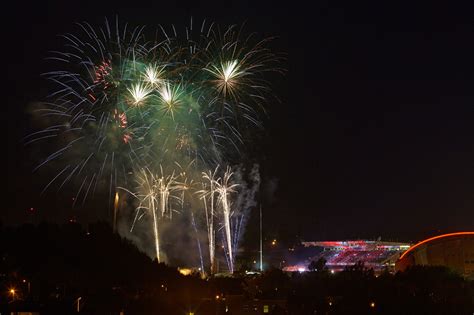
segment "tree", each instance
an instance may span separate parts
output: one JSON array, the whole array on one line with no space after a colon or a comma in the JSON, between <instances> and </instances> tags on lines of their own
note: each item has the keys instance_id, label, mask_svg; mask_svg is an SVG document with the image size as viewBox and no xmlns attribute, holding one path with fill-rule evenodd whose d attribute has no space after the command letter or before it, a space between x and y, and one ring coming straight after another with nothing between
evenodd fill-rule
<instances>
[{"instance_id":1,"label":"tree","mask_svg":"<svg viewBox=\"0 0 474 315\"><path fill-rule=\"evenodd\" d=\"M326 264L326 260L325 259L321 257L316 261L311 261L309 265L308 264L308 269L309 271L318 272L322 272L326 270L327 270Z\"/></svg>"}]
</instances>

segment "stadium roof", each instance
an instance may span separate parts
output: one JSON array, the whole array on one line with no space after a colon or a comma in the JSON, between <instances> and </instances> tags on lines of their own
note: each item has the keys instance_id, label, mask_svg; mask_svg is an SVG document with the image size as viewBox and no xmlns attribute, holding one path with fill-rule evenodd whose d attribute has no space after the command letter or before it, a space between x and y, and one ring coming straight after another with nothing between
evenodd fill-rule
<instances>
[{"instance_id":1,"label":"stadium roof","mask_svg":"<svg viewBox=\"0 0 474 315\"><path fill-rule=\"evenodd\" d=\"M474 236L474 232L456 232L454 233L449 233L436 236L429 238L419 242L412 246L400 256L400 260L404 258L407 254L411 252L415 249L422 245L435 240L440 239L451 237L460 236L467 236L471 235Z\"/></svg>"},{"instance_id":2,"label":"stadium roof","mask_svg":"<svg viewBox=\"0 0 474 315\"><path fill-rule=\"evenodd\" d=\"M396 242L377 241L361 240L349 240L345 241L322 241L306 242L302 242L304 247L310 247L317 246L315 247L334 248L346 248L369 247L399 247L408 248L410 245L406 243Z\"/></svg>"}]
</instances>

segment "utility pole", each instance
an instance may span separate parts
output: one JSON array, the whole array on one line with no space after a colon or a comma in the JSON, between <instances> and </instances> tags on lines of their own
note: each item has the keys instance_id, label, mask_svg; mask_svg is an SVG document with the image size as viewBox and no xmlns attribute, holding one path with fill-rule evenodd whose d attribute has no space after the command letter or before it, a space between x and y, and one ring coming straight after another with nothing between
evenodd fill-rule
<instances>
[{"instance_id":1,"label":"utility pole","mask_svg":"<svg viewBox=\"0 0 474 315\"><path fill-rule=\"evenodd\" d=\"M263 248L262 231L262 207L260 204L260 271L263 272Z\"/></svg>"}]
</instances>

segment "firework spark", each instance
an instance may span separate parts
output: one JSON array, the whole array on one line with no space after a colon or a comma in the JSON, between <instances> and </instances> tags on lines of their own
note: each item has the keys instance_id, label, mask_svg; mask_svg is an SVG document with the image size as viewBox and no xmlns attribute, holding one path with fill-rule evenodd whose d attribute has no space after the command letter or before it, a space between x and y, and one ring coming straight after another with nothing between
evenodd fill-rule
<instances>
[{"instance_id":1,"label":"firework spark","mask_svg":"<svg viewBox=\"0 0 474 315\"><path fill-rule=\"evenodd\" d=\"M202 200L204 205L206 224L207 228L210 263L210 268L211 274L215 272L215 227L214 229L215 215L214 203L216 192L216 175L218 168L217 166L214 172L209 171L206 173L202 172L203 184L203 189L197 192ZM209 200L209 207L207 201L207 200Z\"/></svg>"},{"instance_id":2,"label":"firework spark","mask_svg":"<svg viewBox=\"0 0 474 315\"><path fill-rule=\"evenodd\" d=\"M179 99L180 94L181 94L179 90L179 86L172 87L169 83L165 83L161 88L159 91L162 100L163 106L162 110L166 113L164 114L170 115L174 120L174 114L179 107L181 103Z\"/></svg>"},{"instance_id":3,"label":"firework spark","mask_svg":"<svg viewBox=\"0 0 474 315\"><path fill-rule=\"evenodd\" d=\"M139 83L134 84L131 89L130 87L128 90L132 99L132 104L135 106L142 105L145 100L149 97L152 90L145 84L139 82Z\"/></svg>"},{"instance_id":4,"label":"firework spark","mask_svg":"<svg viewBox=\"0 0 474 315\"><path fill-rule=\"evenodd\" d=\"M164 67L159 68L155 65L150 65L145 68L144 79L144 81L150 84L155 87L161 85L164 81L163 77L164 73Z\"/></svg>"},{"instance_id":5,"label":"firework spark","mask_svg":"<svg viewBox=\"0 0 474 315\"><path fill-rule=\"evenodd\" d=\"M237 192L236 189L239 185L230 183L233 173L229 167L228 167L222 179L219 179L215 182L216 186L216 191L218 194L218 204L221 206L224 224L227 246L228 257L229 265L229 269L232 274L234 270L234 258L233 242L231 230L231 224L230 219L232 214L231 209L232 205L230 199L232 194Z\"/></svg>"},{"instance_id":6,"label":"firework spark","mask_svg":"<svg viewBox=\"0 0 474 315\"><path fill-rule=\"evenodd\" d=\"M134 196L139 199L140 203L136 209L136 213L134 221L132 225L133 226L139 217L140 213L144 210L151 214L154 243L157 261L161 263L160 252L160 239L159 226L161 221L166 218L171 219L172 217L173 209L170 200L173 199L182 203L182 200L177 192L183 187L177 182L177 178L174 174L168 175L163 175L163 168L161 168L161 174L155 174L150 170L145 168L140 171L138 178L138 189L139 193L133 193Z\"/></svg>"},{"instance_id":7,"label":"firework spark","mask_svg":"<svg viewBox=\"0 0 474 315\"><path fill-rule=\"evenodd\" d=\"M245 75L245 71L241 70L239 64L237 60L227 61L221 62L218 66L212 65L210 69L205 69L215 76L216 80L215 81L217 89L219 93L224 95L224 97L229 94L235 97L239 84L239 79Z\"/></svg>"}]
</instances>

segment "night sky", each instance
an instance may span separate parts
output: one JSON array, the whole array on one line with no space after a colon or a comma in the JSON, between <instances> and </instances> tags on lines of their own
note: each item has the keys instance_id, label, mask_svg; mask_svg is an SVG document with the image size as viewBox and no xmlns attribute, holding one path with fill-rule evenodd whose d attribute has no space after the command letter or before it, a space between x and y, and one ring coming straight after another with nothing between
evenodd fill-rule
<instances>
[{"instance_id":1,"label":"night sky","mask_svg":"<svg viewBox=\"0 0 474 315\"><path fill-rule=\"evenodd\" d=\"M69 217L68 192L39 196L44 180L31 173L32 163L31 152L22 147L21 138L30 130L26 109L29 103L44 100L48 88L40 74L48 70L45 59L49 51L60 46L59 34L75 30L74 22L86 21L97 25L116 16L133 25L144 24L153 29L160 24L186 25L192 15L196 21L208 19L223 25L246 22L247 32L257 32L261 37L278 36L272 45L275 51L286 55L286 76L275 76L275 92L282 102L270 105L264 138L260 142L264 154L260 158L265 194L264 202L265 224L269 231L296 234L307 240L380 237L384 239L417 240L440 232L474 230L474 6L468 1L456 5L446 2L438 7L427 1L425 5L382 1L364 6L357 1L318 1L319 5L311 7L293 2L224 1L204 4L184 1L75 1L21 1L8 11L3 30L4 91L2 125L7 126L4 132L4 166L7 170L1 214L4 225L32 220L28 208L35 207L35 216L53 221Z\"/></svg>"}]
</instances>

